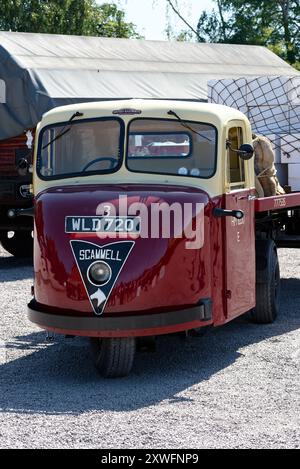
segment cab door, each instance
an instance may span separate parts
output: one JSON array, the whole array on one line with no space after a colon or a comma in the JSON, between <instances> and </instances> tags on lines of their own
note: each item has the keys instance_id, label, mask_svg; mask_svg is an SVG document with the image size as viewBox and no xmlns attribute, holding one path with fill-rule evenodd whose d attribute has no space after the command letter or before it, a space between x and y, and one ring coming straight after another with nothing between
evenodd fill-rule
<instances>
[{"instance_id":1,"label":"cab door","mask_svg":"<svg viewBox=\"0 0 300 469\"><path fill-rule=\"evenodd\" d=\"M239 149L241 144L244 142L245 130L243 123L238 121L231 124L227 131L227 143L226 166L226 180L225 209L230 210L242 210L244 213L244 219L238 220L233 217L226 217L224 221L226 225L225 230L225 253L226 264L225 275L227 311L227 321L249 310L255 306L255 217L254 198L255 190L250 188L249 168L248 163L242 160L237 153L233 151Z\"/></svg>"}]
</instances>

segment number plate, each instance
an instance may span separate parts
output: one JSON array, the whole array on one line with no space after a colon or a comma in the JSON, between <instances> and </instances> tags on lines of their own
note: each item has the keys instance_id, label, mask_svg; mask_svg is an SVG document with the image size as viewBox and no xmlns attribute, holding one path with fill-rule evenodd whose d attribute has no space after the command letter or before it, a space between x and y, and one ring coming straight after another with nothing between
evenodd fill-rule
<instances>
[{"instance_id":1,"label":"number plate","mask_svg":"<svg viewBox=\"0 0 300 469\"><path fill-rule=\"evenodd\" d=\"M126 233L139 234L141 230L141 221L140 217L128 217L124 216L116 217L109 216L97 217L68 216L65 220L65 229L66 233Z\"/></svg>"}]
</instances>

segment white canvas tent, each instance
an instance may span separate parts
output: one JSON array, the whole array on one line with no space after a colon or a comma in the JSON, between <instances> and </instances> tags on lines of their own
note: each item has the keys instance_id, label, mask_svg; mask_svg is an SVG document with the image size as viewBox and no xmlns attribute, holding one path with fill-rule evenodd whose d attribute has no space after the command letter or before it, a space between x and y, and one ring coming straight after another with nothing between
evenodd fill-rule
<instances>
[{"instance_id":1,"label":"white canvas tent","mask_svg":"<svg viewBox=\"0 0 300 469\"><path fill-rule=\"evenodd\" d=\"M293 68L267 49L262 47L219 44L205 44L118 39L5 32L0 32L0 80L1 84L0 117L0 140L21 134L24 130L35 126L44 112L56 106L82 101L108 99L137 98L153 98L197 100L207 100L207 82L212 79L284 75L291 75L297 73Z\"/></svg>"}]
</instances>

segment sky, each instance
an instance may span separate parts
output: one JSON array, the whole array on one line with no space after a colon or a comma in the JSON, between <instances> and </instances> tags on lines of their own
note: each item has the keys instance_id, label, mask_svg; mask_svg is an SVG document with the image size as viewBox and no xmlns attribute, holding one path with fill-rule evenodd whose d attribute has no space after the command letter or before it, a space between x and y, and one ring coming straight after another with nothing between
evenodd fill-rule
<instances>
[{"instance_id":1,"label":"sky","mask_svg":"<svg viewBox=\"0 0 300 469\"><path fill-rule=\"evenodd\" d=\"M126 13L126 21L134 23L137 26L138 32L148 40L168 40L165 32L167 19L166 18L166 0L108 0L104 1L98 0L97 3L100 4L109 2L118 4ZM214 6L213 0L177 0L179 10L183 17L186 18L195 29L201 13L204 10L211 10ZM176 15L172 14L171 19L171 24L178 33L182 30L186 30L186 27Z\"/></svg>"}]
</instances>

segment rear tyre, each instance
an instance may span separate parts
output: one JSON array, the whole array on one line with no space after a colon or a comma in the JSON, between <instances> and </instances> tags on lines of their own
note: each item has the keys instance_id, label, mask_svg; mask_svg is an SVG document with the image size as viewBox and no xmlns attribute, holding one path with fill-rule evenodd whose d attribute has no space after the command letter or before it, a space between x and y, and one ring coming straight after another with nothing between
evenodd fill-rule
<instances>
[{"instance_id":1,"label":"rear tyre","mask_svg":"<svg viewBox=\"0 0 300 469\"><path fill-rule=\"evenodd\" d=\"M9 253L18 258L29 258L33 256L33 240L31 231L18 231L14 232L0 232L0 241L4 249ZM14 234L11 237L8 235L12 233Z\"/></svg>"},{"instance_id":2,"label":"rear tyre","mask_svg":"<svg viewBox=\"0 0 300 469\"><path fill-rule=\"evenodd\" d=\"M135 338L107 338L101 339L95 338L91 338L91 348L95 365L97 369L104 378L118 378L127 376L130 372L132 368L134 360L136 348L136 342Z\"/></svg>"},{"instance_id":3,"label":"rear tyre","mask_svg":"<svg viewBox=\"0 0 300 469\"><path fill-rule=\"evenodd\" d=\"M274 322L278 316L280 301L280 270L276 246L274 242L270 240L257 241L256 250L257 254L256 263L256 307L252 310L251 315L252 321L259 324L269 324Z\"/></svg>"}]
</instances>

